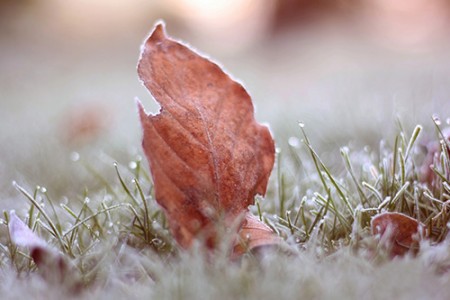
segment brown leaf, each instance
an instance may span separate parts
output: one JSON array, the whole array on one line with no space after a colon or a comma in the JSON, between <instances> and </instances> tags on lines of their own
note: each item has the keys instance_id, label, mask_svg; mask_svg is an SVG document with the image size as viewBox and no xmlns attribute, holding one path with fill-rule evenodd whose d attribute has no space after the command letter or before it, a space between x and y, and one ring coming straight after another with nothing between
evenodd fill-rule
<instances>
[{"instance_id":1,"label":"brown leaf","mask_svg":"<svg viewBox=\"0 0 450 300\"><path fill-rule=\"evenodd\" d=\"M168 218L171 231L181 246L189 248L194 238L202 236L210 249L216 245L216 226L223 220L228 227L246 212L248 206L254 203L254 196L258 194L265 195L268 180L274 161L274 143L268 129L255 121L251 98L242 86L233 80L216 65L187 47L166 37L162 23L158 24L144 44L138 66L138 74L143 83L162 107L158 115L147 115L139 102L138 106L143 130L143 149L149 162L157 201L163 208Z\"/></svg>"},{"instance_id":2,"label":"brown leaf","mask_svg":"<svg viewBox=\"0 0 450 300\"><path fill-rule=\"evenodd\" d=\"M371 221L371 229L373 235L379 235L381 246L387 249L392 257L398 256L402 256L409 252L417 255L419 248L419 242L421 238L426 236L425 225L406 215L399 213L391 212L387 212L375 216Z\"/></svg>"},{"instance_id":3,"label":"brown leaf","mask_svg":"<svg viewBox=\"0 0 450 300\"><path fill-rule=\"evenodd\" d=\"M281 238L274 234L272 229L250 213L245 214L245 219L239 232L239 239L234 247L233 252L233 257L238 257L247 252L265 246L280 245L282 242Z\"/></svg>"},{"instance_id":4,"label":"brown leaf","mask_svg":"<svg viewBox=\"0 0 450 300\"><path fill-rule=\"evenodd\" d=\"M422 143L426 150L426 155L419 170L420 180L421 182L425 182L432 187L438 177L432 168L441 164L441 158L442 146L439 141L430 140ZM447 127L442 130L441 142L444 142L444 138L446 140L446 144L450 142L450 127ZM447 149L447 153L450 157L450 149L444 143L444 149Z\"/></svg>"},{"instance_id":5,"label":"brown leaf","mask_svg":"<svg viewBox=\"0 0 450 300\"><path fill-rule=\"evenodd\" d=\"M27 226L23 221L18 218L14 211L11 211L8 226L11 239L16 246L28 248L30 251L30 255L40 271L41 275L49 282L58 285L65 285L71 293L76 293L80 292L81 284L81 279L77 271L64 256L50 246Z\"/></svg>"},{"instance_id":6,"label":"brown leaf","mask_svg":"<svg viewBox=\"0 0 450 300\"><path fill-rule=\"evenodd\" d=\"M93 101L74 106L65 111L59 125L61 132L62 141L67 145L72 147L85 145L101 137L111 127L113 116L111 105L107 105L94 100Z\"/></svg>"}]
</instances>

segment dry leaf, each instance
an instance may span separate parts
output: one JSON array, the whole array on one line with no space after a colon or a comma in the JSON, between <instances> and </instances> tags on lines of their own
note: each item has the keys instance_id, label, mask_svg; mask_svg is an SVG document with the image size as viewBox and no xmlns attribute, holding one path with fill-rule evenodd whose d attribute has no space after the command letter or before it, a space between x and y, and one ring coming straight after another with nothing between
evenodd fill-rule
<instances>
[{"instance_id":1,"label":"dry leaf","mask_svg":"<svg viewBox=\"0 0 450 300\"><path fill-rule=\"evenodd\" d=\"M60 124L61 136L64 143L70 146L82 146L97 139L107 132L113 122L112 121L113 117L111 106L99 102L92 101L84 104L75 106L68 109L64 113Z\"/></svg>"},{"instance_id":2,"label":"dry leaf","mask_svg":"<svg viewBox=\"0 0 450 300\"><path fill-rule=\"evenodd\" d=\"M440 155L441 157L442 147L438 141L433 140L422 143L426 150L426 155L422 163L420 170L420 178L421 182L424 182L432 186L437 178L436 174L433 170L433 165L438 166L441 162ZM450 127L447 127L442 130L442 134L443 138L450 142ZM447 149L447 153L450 157L450 149Z\"/></svg>"},{"instance_id":3,"label":"dry leaf","mask_svg":"<svg viewBox=\"0 0 450 300\"><path fill-rule=\"evenodd\" d=\"M417 254L419 247L419 242L421 238L426 236L425 225L410 217L400 213L389 212L376 215L371 222L372 235L379 235L380 239L380 244L387 249L392 257L401 256L409 252Z\"/></svg>"},{"instance_id":4,"label":"dry leaf","mask_svg":"<svg viewBox=\"0 0 450 300\"><path fill-rule=\"evenodd\" d=\"M23 221L18 218L14 211L11 211L8 226L11 239L16 246L27 248L30 250L30 255L40 271L41 274L48 282L59 285L65 285L71 293L76 293L80 292L81 284L81 280L78 272L66 259L63 255L51 247L31 230Z\"/></svg>"},{"instance_id":5,"label":"dry leaf","mask_svg":"<svg viewBox=\"0 0 450 300\"><path fill-rule=\"evenodd\" d=\"M282 241L281 238L274 234L272 229L250 213L245 214L245 219L239 232L239 239L234 247L233 252L233 256L238 257L246 252L246 251L255 249L266 246L280 245Z\"/></svg>"},{"instance_id":6,"label":"dry leaf","mask_svg":"<svg viewBox=\"0 0 450 300\"><path fill-rule=\"evenodd\" d=\"M181 246L189 248L194 238L203 237L210 248L214 248L216 244L216 226L223 221L225 226L230 226L247 211L247 207L254 203L255 194L265 195L268 180L274 161L274 143L268 129L255 121L253 107L250 96L240 84L234 81L215 64L183 45L166 37L162 23L158 24L144 44L138 66L138 74L143 83L162 107L158 115L147 115L139 102L138 106L143 130L143 149L149 162L154 184L156 200L163 208L167 216L172 233Z\"/></svg>"}]
</instances>

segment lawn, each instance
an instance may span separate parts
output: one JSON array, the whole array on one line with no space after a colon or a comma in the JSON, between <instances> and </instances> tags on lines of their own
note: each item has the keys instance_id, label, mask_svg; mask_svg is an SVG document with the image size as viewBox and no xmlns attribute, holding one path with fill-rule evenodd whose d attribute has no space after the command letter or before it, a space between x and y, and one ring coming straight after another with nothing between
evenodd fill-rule
<instances>
[{"instance_id":1,"label":"lawn","mask_svg":"<svg viewBox=\"0 0 450 300\"><path fill-rule=\"evenodd\" d=\"M449 124L449 60L444 53L402 53L348 39L335 41L327 36L294 38L293 33L273 38L269 49L256 48L235 56L217 55L225 69L241 80L253 98L257 119L270 127L276 146L275 164L269 180L267 194L257 197L250 211L283 239L283 246L256 249L235 260L229 259L230 237L225 230L217 249L211 252L195 242L190 249L181 249L168 228L168 221L156 202L147 159L141 147L142 134L134 99L137 95L149 110L157 112L157 107L140 84L135 70L140 42L152 25L153 19L128 38L126 44L106 55L97 46L85 45L76 55L66 49L76 44L51 44L51 37L37 42L37 48L23 46L33 42L33 33L16 24L9 27L12 32L25 34L20 38L12 35L2 38L8 42L2 55L0 118L0 196L2 212L0 227L0 292L5 299L33 298L170 299L446 299L450 293L450 257L447 222L449 218L450 166L446 128ZM371 218L383 212L401 212L423 223L428 231L427 236L405 255L393 257L370 230ZM41 257L12 241L9 227L15 215L46 243ZM118 39L104 45L120 44Z\"/></svg>"}]
</instances>

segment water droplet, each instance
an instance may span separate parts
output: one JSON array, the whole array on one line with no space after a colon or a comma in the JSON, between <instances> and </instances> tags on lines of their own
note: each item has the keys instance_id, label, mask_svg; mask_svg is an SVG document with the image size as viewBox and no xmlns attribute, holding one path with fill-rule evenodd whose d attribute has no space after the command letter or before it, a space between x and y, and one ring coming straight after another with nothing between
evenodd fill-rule
<instances>
[{"instance_id":1,"label":"water droplet","mask_svg":"<svg viewBox=\"0 0 450 300\"><path fill-rule=\"evenodd\" d=\"M435 113L432 117L434 122L435 122L436 125L441 125L441 121L438 115L436 114Z\"/></svg>"},{"instance_id":2,"label":"water droplet","mask_svg":"<svg viewBox=\"0 0 450 300\"><path fill-rule=\"evenodd\" d=\"M90 202L90 198L86 197L84 200L84 203L87 204Z\"/></svg>"},{"instance_id":3,"label":"water droplet","mask_svg":"<svg viewBox=\"0 0 450 300\"><path fill-rule=\"evenodd\" d=\"M295 148L299 148L300 146L300 141L297 137L293 136L288 139L288 143L291 147Z\"/></svg>"},{"instance_id":4,"label":"water droplet","mask_svg":"<svg viewBox=\"0 0 450 300\"><path fill-rule=\"evenodd\" d=\"M161 239L157 238L153 238L151 241L151 243L157 247L161 247L163 243Z\"/></svg>"},{"instance_id":5,"label":"water droplet","mask_svg":"<svg viewBox=\"0 0 450 300\"><path fill-rule=\"evenodd\" d=\"M62 204L67 205L69 201L70 200L66 197L63 197L61 203Z\"/></svg>"},{"instance_id":6,"label":"water droplet","mask_svg":"<svg viewBox=\"0 0 450 300\"><path fill-rule=\"evenodd\" d=\"M131 161L131 163L130 161L128 165L129 167L129 168L133 170L137 168L137 163L135 161Z\"/></svg>"},{"instance_id":7,"label":"water droplet","mask_svg":"<svg viewBox=\"0 0 450 300\"><path fill-rule=\"evenodd\" d=\"M80 155L79 153L74 151L75 152L71 152L70 155L70 159L74 162L78 161L80 159Z\"/></svg>"},{"instance_id":8,"label":"water droplet","mask_svg":"<svg viewBox=\"0 0 450 300\"><path fill-rule=\"evenodd\" d=\"M277 147L275 149L275 153L277 154L281 153L281 148Z\"/></svg>"},{"instance_id":9,"label":"water droplet","mask_svg":"<svg viewBox=\"0 0 450 300\"><path fill-rule=\"evenodd\" d=\"M341 148L341 151L346 154L350 153L349 152L349 148L346 146L345 146Z\"/></svg>"},{"instance_id":10,"label":"water droplet","mask_svg":"<svg viewBox=\"0 0 450 300\"><path fill-rule=\"evenodd\" d=\"M306 127L304 126L306 125L302 122L299 122L298 125L302 128Z\"/></svg>"},{"instance_id":11,"label":"water droplet","mask_svg":"<svg viewBox=\"0 0 450 300\"><path fill-rule=\"evenodd\" d=\"M47 191L48 190L44 187L40 187L40 189L39 189L41 193L46 193Z\"/></svg>"},{"instance_id":12,"label":"water droplet","mask_svg":"<svg viewBox=\"0 0 450 300\"><path fill-rule=\"evenodd\" d=\"M108 227L113 227L114 223L113 225L113 222L109 222L108 225Z\"/></svg>"},{"instance_id":13,"label":"water droplet","mask_svg":"<svg viewBox=\"0 0 450 300\"><path fill-rule=\"evenodd\" d=\"M447 118L446 120L446 124L449 125L450 125L450 118Z\"/></svg>"}]
</instances>

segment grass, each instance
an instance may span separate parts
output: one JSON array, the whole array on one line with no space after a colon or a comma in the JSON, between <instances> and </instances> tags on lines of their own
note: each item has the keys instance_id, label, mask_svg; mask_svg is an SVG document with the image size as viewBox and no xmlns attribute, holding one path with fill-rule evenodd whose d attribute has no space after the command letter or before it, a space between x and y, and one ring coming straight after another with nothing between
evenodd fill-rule
<instances>
[{"instance_id":1,"label":"grass","mask_svg":"<svg viewBox=\"0 0 450 300\"><path fill-rule=\"evenodd\" d=\"M52 197L51 187L24 188L19 182L14 185L26 206L16 214L39 236L45 239L50 247L56 249L71 268L66 277L49 280L35 264L28 250L15 246L8 234L9 211L3 211L0 227L0 292L8 298L32 296L36 298L83 297L105 298L208 299L250 299L297 298L312 299L335 298L355 299L366 298L440 298L449 292L447 269L450 265L450 254L446 247L450 210L448 204L450 197L450 174L449 142L445 139L438 119L433 119L441 152L434 160L433 181L427 182L422 179L422 167L425 154L419 142L423 129L420 125L408 131L399 123L399 131L393 142L381 141L378 149L345 147L335 150L334 161L327 164L311 143L304 125L300 124L298 137L290 141L290 146L277 152L277 160L265 199L258 197L251 211L283 238L292 250L290 254L275 250L266 254L248 253L238 262L229 262L224 246L211 256L198 245L187 251L180 250L167 228L167 220L153 198L153 188L146 161L138 157L125 164L115 163L109 167L115 175L113 180L99 172L89 161L77 160L99 184L95 190L86 189L70 198L64 198L60 203ZM424 223L431 233L430 239L423 242L418 257L409 256L390 260L370 232L370 217L385 211L402 212ZM409 274L400 280L389 281L392 272Z\"/></svg>"}]
</instances>

